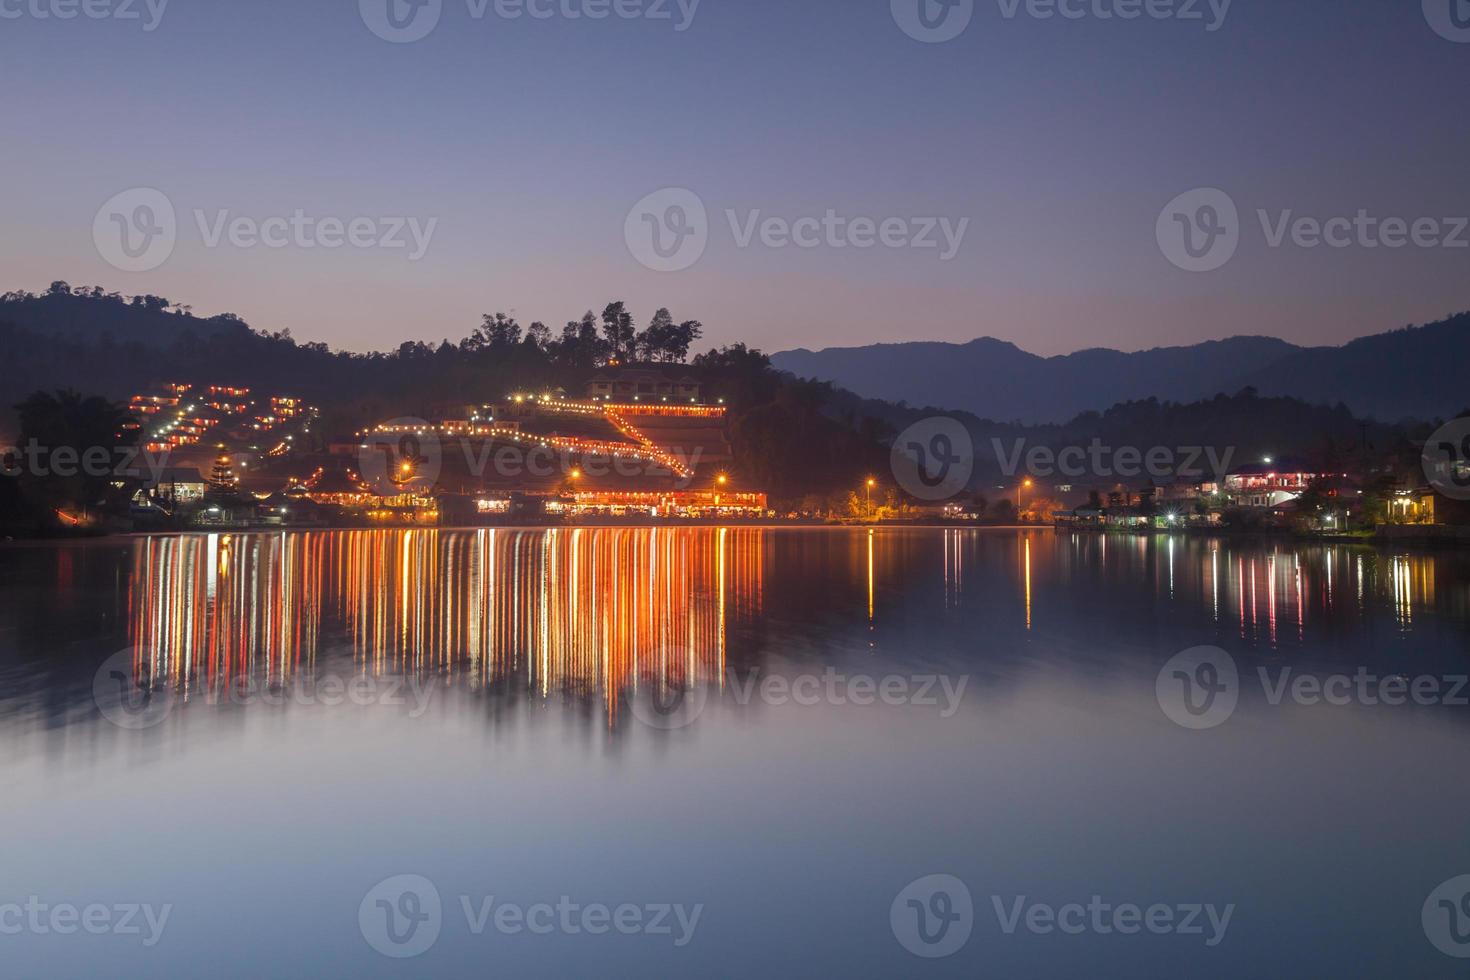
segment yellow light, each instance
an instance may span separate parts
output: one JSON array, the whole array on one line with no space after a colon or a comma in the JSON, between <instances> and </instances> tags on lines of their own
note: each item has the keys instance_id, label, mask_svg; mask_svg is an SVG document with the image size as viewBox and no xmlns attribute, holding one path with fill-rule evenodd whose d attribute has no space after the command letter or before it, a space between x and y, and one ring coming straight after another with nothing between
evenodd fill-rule
<instances>
[{"instance_id":1,"label":"yellow light","mask_svg":"<svg viewBox=\"0 0 1470 980\"><path fill-rule=\"evenodd\" d=\"M717 482L722 486L728 484L728 475L721 473L717 478Z\"/></svg>"},{"instance_id":2,"label":"yellow light","mask_svg":"<svg viewBox=\"0 0 1470 980\"><path fill-rule=\"evenodd\" d=\"M876 486L876 480L871 478L867 480L867 486L871 488L872 487Z\"/></svg>"}]
</instances>

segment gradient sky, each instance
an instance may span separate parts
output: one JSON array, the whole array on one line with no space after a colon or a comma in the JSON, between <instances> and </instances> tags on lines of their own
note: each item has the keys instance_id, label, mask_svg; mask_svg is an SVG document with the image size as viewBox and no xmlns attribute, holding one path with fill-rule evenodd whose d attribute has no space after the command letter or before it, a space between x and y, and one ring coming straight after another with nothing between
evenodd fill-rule
<instances>
[{"instance_id":1,"label":"gradient sky","mask_svg":"<svg viewBox=\"0 0 1470 980\"><path fill-rule=\"evenodd\" d=\"M388 44L366 29L355 0L171 0L156 31L121 20L0 19L5 233L0 242L0 288L43 289L52 279L165 295L204 314L233 310L255 325L358 350L465 335L486 311L503 310L553 326L620 297L645 321L657 305L705 322L707 343L745 340L769 350L992 335L1045 355L1100 345L1132 350L1245 333L1275 334L1299 343L1334 343L1470 307L1470 249L1267 248L1254 210L1412 218L1470 215L1470 134L1463 102L1470 76L1470 50L1431 31L1418 0L1237 0L1217 32L1198 22L1005 19L996 0L978 0L969 30L947 44L920 44L898 29L887 0L702 0L690 29L679 34L669 21L470 18L464 0L447 0L438 29L416 44ZM438 217L429 253L416 264L399 251L204 248L191 215L195 208L249 215ZM796 219L834 209L845 216L970 218L962 251L946 264L932 251L737 248L722 213L728 208ZM670 185L695 189L711 211L711 246L694 268L673 274L645 270L624 245L623 220L640 197ZM167 263L148 273L120 273L92 246L92 218L110 196L135 185L161 188L179 209L180 243ZM1239 254L1219 272L1188 274L1164 260L1154 222L1169 199L1196 186L1226 189L1246 219ZM0 0L12 12L52 0Z\"/></svg>"}]
</instances>

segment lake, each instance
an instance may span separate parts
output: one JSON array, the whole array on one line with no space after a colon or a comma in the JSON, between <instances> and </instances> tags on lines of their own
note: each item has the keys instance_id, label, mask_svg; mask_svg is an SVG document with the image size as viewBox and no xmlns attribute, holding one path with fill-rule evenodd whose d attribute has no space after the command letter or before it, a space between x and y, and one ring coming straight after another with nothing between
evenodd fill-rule
<instances>
[{"instance_id":1,"label":"lake","mask_svg":"<svg viewBox=\"0 0 1470 980\"><path fill-rule=\"evenodd\" d=\"M144 537L0 548L0 664L5 834L0 891L0 951L7 976L73 977L1053 976L1459 976L1470 945L1470 808L1470 555L1261 540L976 529L780 529L699 527L353 531Z\"/></svg>"}]
</instances>

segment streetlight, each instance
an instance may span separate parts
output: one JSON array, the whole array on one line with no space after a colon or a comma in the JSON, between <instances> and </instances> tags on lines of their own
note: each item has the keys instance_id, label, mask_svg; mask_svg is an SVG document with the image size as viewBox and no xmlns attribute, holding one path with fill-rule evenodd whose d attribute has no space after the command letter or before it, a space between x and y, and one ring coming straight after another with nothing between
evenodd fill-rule
<instances>
[{"instance_id":1,"label":"streetlight","mask_svg":"<svg viewBox=\"0 0 1470 980\"><path fill-rule=\"evenodd\" d=\"M876 480L872 478L867 478L865 486L865 516L871 517L871 490L876 486Z\"/></svg>"},{"instance_id":2,"label":"streetlight","mask_svg":"<svg viewBox=\"0 0 1470 980\"><path fill-rule=\"evenodd\" d=\"M1022 504L1024 497L1024 490L1032 487L1033 482L1029 477L1023 481L1018 489L1018 498L1017 515L1019 519L1024 512Z\"/></svg>"}]
</instances>

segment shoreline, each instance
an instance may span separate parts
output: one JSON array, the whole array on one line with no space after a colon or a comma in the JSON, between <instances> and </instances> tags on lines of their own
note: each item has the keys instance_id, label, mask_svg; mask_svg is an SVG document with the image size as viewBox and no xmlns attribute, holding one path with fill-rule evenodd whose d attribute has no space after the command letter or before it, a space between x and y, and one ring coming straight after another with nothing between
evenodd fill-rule
<instances>
[{"instance_id":1,"label":"shoreline","mask_svg":"<svg viewBox=\"0 0 1470 980\"><path fill-rule=\"evenodd\" d=\"M1414 550L1439 551L1470 548L1470 528L1438 525L1420 526L1387 526L1366 534L1312 534L1283 529L1179 528L1111 528L1040 524L988 524L957 522L923 522L887 521L838 523L811 521L608 520L598 521L431 525L294 525L171 529L7 538L0 541L0 549L112 543L128 539L177 537L213 534L250 535L289 533L343 533L359 531L434 531L457 532L489 530L524 531L626 529L630 530L704 528L845 532L867 530L961 530L979 532L1043 532L1136 537L1219 537L1323 545L1357 545L1370 548L1408 548Z\"/></svg>"}]
</instances>

